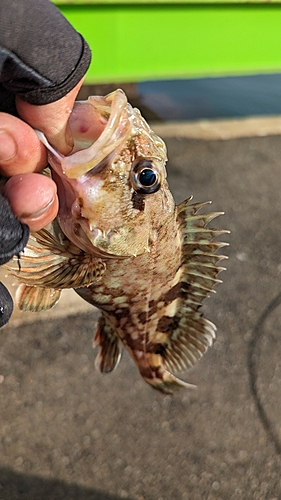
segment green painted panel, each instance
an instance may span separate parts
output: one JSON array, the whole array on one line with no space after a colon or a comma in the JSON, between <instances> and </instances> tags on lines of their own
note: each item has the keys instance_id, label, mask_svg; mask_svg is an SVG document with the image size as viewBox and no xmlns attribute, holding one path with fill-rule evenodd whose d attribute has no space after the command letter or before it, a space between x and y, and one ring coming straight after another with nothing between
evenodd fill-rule
<instances>
[{"instance_id":1,"label":"green painted panel","mask_svg":"<svg viewBox=\"0 0 281 500\"><path fill-rule=\"evenodd\" d=\"M83 5L88 4L97 5L103 4L107 5L114 4L195 4L199 5L204 4L234 4L257 3L268 4L268 0L176 0L114 0L53 0L56 4L60 5L67 4ZM281 0L269 0L271 4L272 3L281 3Z\"/></svg>"},{"instance_id":2,"label":"green painted panel","mask_svg":"<svg viewBox=\"0 0 281 500\"><path fill-rule=\"evenodd\" d=\"M281 5L182 5L178 4L168 5L123 5L82 5L78 6L60 5L62 12L90 44L93 55L93 61L87 76L87 83L139 81L149 79L174 78L280 72L281 68Z\"/></svg>"}]
</instances>

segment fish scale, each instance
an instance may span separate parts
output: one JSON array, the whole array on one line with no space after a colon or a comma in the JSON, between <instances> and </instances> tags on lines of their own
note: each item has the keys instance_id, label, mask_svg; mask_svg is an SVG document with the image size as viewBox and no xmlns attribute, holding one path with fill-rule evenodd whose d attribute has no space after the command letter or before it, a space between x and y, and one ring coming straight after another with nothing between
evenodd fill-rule
<instances>
[{"instance_id":1,"label":"fish scale","mask_svg":"<svg viewBox=\"0 0 281 500\"><path fill-rule=\"evenodd\" d=\"M39 132L39 136L49 150L49 162L58 186L60 209L57 219L52 226L33 234L21 259L21 269L10 264L10 270L21 282L16 296L20 309L38 311L54 306L63 288L73 288L82 298L101 310L93 345L100 346L96 364L103 373L111 372L119 363L123 346L128 350L145 381L154 388L170 394L182 387L192 387L172 373L183 371L194 365L215 339L216 326L202 316L200 309L203 300L220 281L216 276L224 269L217 264L225 257L215 253L226 244L215 239L228 231L209 228L208 224L222 212L200 213L209 202L191 204L192 196L176 206L168 186L166 175L166 148L164 142L154 134L137 109L131 107L122 91L118 90L104 97L90 97L88 101L79 104L79 112L96 119L100 112L105 127L100 136L89 144L89 138L79 138L72 154L66 157L57 153Z\"/></svg>"}]
</instances>

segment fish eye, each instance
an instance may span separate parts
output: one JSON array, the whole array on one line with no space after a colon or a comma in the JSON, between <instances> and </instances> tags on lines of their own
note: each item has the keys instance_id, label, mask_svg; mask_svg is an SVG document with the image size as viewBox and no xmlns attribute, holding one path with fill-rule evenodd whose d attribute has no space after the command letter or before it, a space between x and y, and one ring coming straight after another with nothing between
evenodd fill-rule
<instances>
[{"instance_id":1,"label":"fish eye","mask_svg":"<svg viewBox=\"0 0 281 500\"><path fill-rule=\"evenodd\" d=\"M141 160L136 163L133 169L132 174L132 180L134 189L138 192L142 194L150 194L155 192L159 190L161 184L160 181L160 176L158 171L153 165L151 161L145 160Z\"/></svg>"}]
</instances>

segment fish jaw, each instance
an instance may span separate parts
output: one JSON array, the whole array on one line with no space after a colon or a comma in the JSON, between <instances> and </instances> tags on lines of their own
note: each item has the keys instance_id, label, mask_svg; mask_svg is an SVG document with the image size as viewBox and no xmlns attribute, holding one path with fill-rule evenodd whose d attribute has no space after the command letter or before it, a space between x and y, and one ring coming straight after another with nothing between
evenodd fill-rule
<instances>
[{"instance_id":1,"label":"fish jaw","mask_svg":"<svg viewBox=\"0 0 281 500\"><path fill-rule=\"evenodd\" d=\"M113 165L109 179L103 179L100 175L92 176L88 179L81 178L76 180L63 179L54 172L53 177L56 182L60 201L59 222L62 230L69 240L86 252L96 255L110 258L115 257L134 257L149 252L152 243L157 237L159 227L165 218L169 217L174 209L174 202L170 194L164 192L165 187L157 193L143 202L143 210L134 208L132 199L135 195L132 189L123 190L123 173Z\"/></svg>"},{"instance_id":2,"label":"fish jaw","mask_svg":"<svg viewBox=\"0 0 281 500\"><path fill-rule=\"evenodd\" d=\"M133 113L132 107L128 104L126 96L122 90L119 89L105 97L99 96L90 96L87 101L79 101L75 103L72 114L69 120L69 124L74 140L74 148L71 154L67 156L62 155L54 150L40 131L38 135L50 152L51 167L56 168L52 163L53 156L57 159L60 166L58 173L62 172L70 179L77 179L96 167L102 161L117 149L127 138L132 131L131 117Z\"/></svg>"},{"instance_id":3,"label":"fish jaw","mask_svg":"<svg viewBox=\"0 0 281 500\"><path fill-rule=\"evenodd\" d=\"M129 104L123 91L118 90L105 97L89 97L88 101L77 103L73 110L74 118L70 118L70 129L72 125L75 146L74 151L68 156L64 156L54 150L42 133L38 132L38 136L49 150L49 162L52 168L53 177L58 187L58 194L60 205L58 218L62 230L69 239L80 248L95 255L113 257L127 257L140 255L150 250L150 242L155 236L152 219L156 204L167 211L173 209L174 203L168 191L165 166L166 158L166 149L162 140L155 135L138 111ZM155 174L161 186L158 192L143 196L136 192L134 168L141 161L153 163ZM98 124L95 128L92 144L88 145L89 132L85 123L91 125L91 121ZM86 130L84 139L78 124L82 121L82 130ZM95 133L101 135L94 137Z\"/></svg>"}]
</instances>

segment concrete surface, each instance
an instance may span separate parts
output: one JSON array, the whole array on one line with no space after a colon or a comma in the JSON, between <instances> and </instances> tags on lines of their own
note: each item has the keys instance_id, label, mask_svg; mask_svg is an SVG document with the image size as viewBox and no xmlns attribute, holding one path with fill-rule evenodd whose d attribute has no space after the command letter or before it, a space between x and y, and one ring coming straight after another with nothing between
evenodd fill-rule
<instances>
[{"instance_id":1,"label":"concrete surface","mask_svg":"<svg viewBox=\"0 0 281 500\"><path fill-rule=\"evenodd\" d=\"M180 392L172 397L159 395L142 381L133 363L125 353L116 373L102 376L94 368L95 353L91 345L98 312L87 306L71 292L66 295L62 306L58 306L56 316L51 312L30 317L17 314L8 326L1 330L0 353L0 500L121 500L279 500L281 496L280 464L281 434L280 402L281 398L281 298L281 237L280 224L281 202L281 137L256 137L218 141L206 141L166 136L169 155L169 182L176 199L180 201L193 193L195 201L213 200L212 209L227 212L218 222L219 226L230 230L227 269L221 276L224 282L217 287L217 294L205 301L204 312L218 327L217 341L195 368L186 374L185 379L197 385L197 390Z\"/></svg>"}]
</instances>

